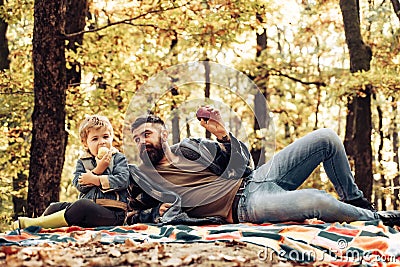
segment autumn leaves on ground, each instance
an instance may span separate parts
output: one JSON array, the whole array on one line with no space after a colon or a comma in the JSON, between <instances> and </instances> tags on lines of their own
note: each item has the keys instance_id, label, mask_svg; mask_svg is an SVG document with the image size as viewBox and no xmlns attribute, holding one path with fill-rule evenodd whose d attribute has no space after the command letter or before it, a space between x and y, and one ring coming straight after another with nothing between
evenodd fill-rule
<instances>
[{"instance_id":1,"label":"autumn leaves on ground","mask_svg":"<svg viewBox=\"0 0 400 267\"><path fill-rule=\"evenodd\" d=\"M137 243L127 239L124 244L114 244L108 245L102 244L96 238L85 243L67 243L45 244L27 247L19 247L13 246L0 248L0 266L25 266L29 267L38 266L62 266L66 267L89 266L254 266L267 265L280 267L289 266L294 266L294 263L285 262L279 261L275 258L265 258L261 255L264 249L255 245L235 241L227 242L221 242L181 244L175 243L171 244L151 243Z\"/></svg>"}]
</instances>

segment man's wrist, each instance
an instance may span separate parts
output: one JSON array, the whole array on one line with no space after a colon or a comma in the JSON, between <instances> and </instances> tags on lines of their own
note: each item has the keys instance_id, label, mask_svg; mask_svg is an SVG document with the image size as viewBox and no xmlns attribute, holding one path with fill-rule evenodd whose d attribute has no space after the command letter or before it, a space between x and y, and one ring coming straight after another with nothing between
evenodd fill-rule
<instances>
[{"instance_id":1,"label":"man's wrist","mask_svg":"<svg viewBox=\"0 0 400 267\"><path fill-rule=\"evenodd\" d=\"M217 137L217 141L221 143L225 143L230 142L230 139L229 134L226 134L221 137Z\"/></svg>"}]
</instances>

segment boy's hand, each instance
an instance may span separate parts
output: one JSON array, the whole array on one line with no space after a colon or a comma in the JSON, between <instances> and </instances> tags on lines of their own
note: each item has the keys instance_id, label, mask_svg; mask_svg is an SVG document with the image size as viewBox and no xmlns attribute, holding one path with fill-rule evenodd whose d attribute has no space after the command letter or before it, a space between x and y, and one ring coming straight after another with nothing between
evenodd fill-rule
<instances>
[{"instance_id":1,"label":"boy's hand","mask_svg":"<svg viewBox=\"0 0 400 267\"><path fill-rule=\"evenodd\" d=\"M88 172L82 174L78 179L78 184L82 186L90 186L90 185L94 186L98 186L100 185L100 181L98 176L94 174L90 171L86 171Z\"/></svg>"},{"instance_id":2,"label":"boy's hand","mask_svg":"<svg viewBox=\"0 0 400 267\"><path fill-rule=\"evenodd\" d=\"M109 165L110 161L111 163L112 154L111 150L106 154L104 155L102 159L99 160L96 156L96 158L97 166L92 170L95 174L100 175L106 170Z\"/></svg>"}]
</instances>

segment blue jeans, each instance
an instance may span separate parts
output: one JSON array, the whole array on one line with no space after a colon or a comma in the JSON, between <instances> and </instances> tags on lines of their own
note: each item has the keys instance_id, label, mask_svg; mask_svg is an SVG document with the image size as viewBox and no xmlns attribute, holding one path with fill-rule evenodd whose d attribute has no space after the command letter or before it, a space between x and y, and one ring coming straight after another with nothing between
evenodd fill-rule
<instances>
[{"instance_id":1,"label":"blue jeans","mask_svg":"<svg viewBox=\"0 0 400 267\"><path fill-rule=\"evenodd\" d=\"M329 129L319 129L299 139L276 154L271 160L254 171L247 184L238 205L238 217L240 222L252 222L256 223L269 222L298 221L315 218L328 222L342 222L361 221L378 219L380 217L375 212L350 205L340 201L325 191L314 189L304 189L296 190L309 176L316 167L322 162L326 173L342 201L351 200L364 196L354 182L343 144L335 132Z\"/></svg>"}]
</instances>

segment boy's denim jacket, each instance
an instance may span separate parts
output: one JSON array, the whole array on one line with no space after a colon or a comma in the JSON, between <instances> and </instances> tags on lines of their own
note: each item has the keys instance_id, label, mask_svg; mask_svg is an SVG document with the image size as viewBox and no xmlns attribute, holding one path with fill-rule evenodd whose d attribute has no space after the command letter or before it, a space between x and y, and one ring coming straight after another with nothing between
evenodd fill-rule
<instances>
[{"instance_id":1,"label":"boy's denim jacket","mask_svg":"<svg viewBox=\"0 0 400 267\"><path fill-rule=\"evenodd\" d=\"M126 157L115 148L112 146L112 158L109 165L102 175L107 175L107 178L100 178L100 186L79 185L78 180L79 176L89 170L93 170L97 165L95 157L88 153L86 154L77 161L76 170L74 174L73 183L80 193L79 198L83 198L90 199L102 206L127 210L128 194L127 189L129 185L129 171Z\"/></svg>"},{"instance_id":2,"label":"boy's denim jacket","mask_svg":"<svg viewBox=\"0 0 400 267\"><path fill-rule=\"evenodd\" d=\"M174 192L170 192L160 187L149 177L142 173L136 165L129 165L130 176L131 182L129 188L129 194L128 213L126 224L132 224L142 222L165 224L203 224L218 223L216 224L226 223L225 218L217 217L197 218L189 217L186 213L181 210L180 202L181 204L180 196ZM180 143L171 146L171 151L176 154L191 160L195 160L206 166L214 173L228 179L238 179L249 176L253 170L253 164L250 153L246 145L230 134L231 141L227 143L220 143L205 139L195 138L186 138ZM159 215L159 208L162 203L173 203L172 207L167 210L161 218Z\"/></svg>"}]
</instances>

